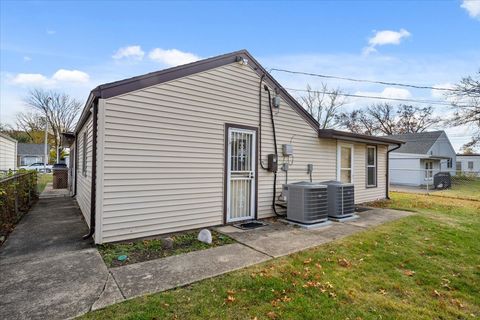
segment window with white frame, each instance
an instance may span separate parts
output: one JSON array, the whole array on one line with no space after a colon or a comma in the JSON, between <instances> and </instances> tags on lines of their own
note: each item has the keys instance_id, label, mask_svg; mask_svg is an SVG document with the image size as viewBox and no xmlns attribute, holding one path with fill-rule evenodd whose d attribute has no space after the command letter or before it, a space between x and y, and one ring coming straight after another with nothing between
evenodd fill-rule
<instances>
[{"instance_id":1,"label":"window with white frame","mask_svg":"<svg viewBox=\"0 0 480 320\"><path fill-rule=\"evenodd\" d=\"M377 147L375 146L367 146L367 152L366 167L367 173L366 171L367 177L367 187L376 187L377 185Z\"/></svg>"},{"instance_id":2,"label":"window with white frame","mask_svg":"<svg viewBox=\"0 0 480 320\"><path fill-rule=\"evenodd\" d=\"M462 162L458 161L456 163L456 169L457 171L461 171L462 169Z\"/></svg>"},{"instance_id":3,"label":"window with white frame","mask_svg":"<svg viewBox=\"0 0 480 320\"><path fill-rule=\"evenodd\" d=\"M428 179L432 179L433 175L433 161L425 161L425 179L430 180Z\"/></svg>"},{"instance_id":4,"label":"window with white frame","mask_svg":"<svg viewBox=\"0 0 480 320\"><path fill-rule=\"evenodd\" d=\"M468 169L473 170L474 165L473 161L468 161Z\"/></svg>"},{"instance_id":5,"label":"window with white frame","mask_svg":"<svg viewBox=\"0 0 480 320\"><path fill-rule=\"evenodd\" d=\"M348 145L342 144L338 145L337 154L337 180L338 180L344 183L353 183L353 145Z\"/></svg>"}]
</instances>

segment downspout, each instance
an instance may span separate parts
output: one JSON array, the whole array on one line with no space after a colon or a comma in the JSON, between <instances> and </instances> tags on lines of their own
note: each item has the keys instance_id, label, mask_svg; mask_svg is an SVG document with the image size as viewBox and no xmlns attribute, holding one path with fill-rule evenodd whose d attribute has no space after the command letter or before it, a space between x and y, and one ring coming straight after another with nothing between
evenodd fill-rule
<instances>
[{"instance_id":1,"label":"downspout","mask_svg":"<svg viewBox=\"0 0 480 320\"><path fill-rule=\"evenodd\" d=\"M91 173L92 171L91 182L91 196L90 203L91 201L90 224L90 229L88 234L83 237L84 241L94 235L96 222L95 220L95 216L96 206L95 208L96 200L96 167L97 145L97 129L98 107L98 103L96 100L93 104L93 109L92 114L93 118L92 125L93 128L92 133L92 168Z\"/></svg>"},{"instance_id":2,"label":"downspout","mask_svg":"<svg viewBox=\"0 0 480 320\"><path fill-rule=\"evenodd\" d=\"M390 201L389 192L389 156L390 152L394 151L398 149L403 145L399 143L396 147L390 150L387 150L386 172L386 199L389 199Z\"/></svg>"}]
</instances>

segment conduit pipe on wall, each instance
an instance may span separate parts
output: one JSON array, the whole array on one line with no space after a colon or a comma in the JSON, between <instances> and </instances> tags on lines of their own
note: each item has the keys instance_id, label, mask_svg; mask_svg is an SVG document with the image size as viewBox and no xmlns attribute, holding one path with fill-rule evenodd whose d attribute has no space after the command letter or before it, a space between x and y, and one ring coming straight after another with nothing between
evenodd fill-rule
<instances>
[{"instance_id":1,"label":"conduit pipe on wall","mask_svg":"<svg viewBox=\"0 0 480 320\"><path fill-rule=\"evenodd\" d=\"M270 90L266 84L263 89L268 92L268 96L270 113L271 119L272 129L274 144L274 152L277 159L278 159L278 150L277 146L276 133L274 120L272 104L271 94ZM279 214L276 209L276 187L277 175L277 171L274 171L273 189L272 206L273 212L274 210L275 215L284 217L284 215Z\"/></svg>"}]
</instances>

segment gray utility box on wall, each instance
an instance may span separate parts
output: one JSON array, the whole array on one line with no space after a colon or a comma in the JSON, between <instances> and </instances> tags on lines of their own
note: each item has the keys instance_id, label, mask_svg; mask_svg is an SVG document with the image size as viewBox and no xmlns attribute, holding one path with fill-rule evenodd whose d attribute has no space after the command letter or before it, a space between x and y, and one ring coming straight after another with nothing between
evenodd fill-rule
<instances>
[{"instance_id":1,"label":"gray utility box on wall","mask_svg":"<svg viewBox=\"0 0 480 320\"><path fill-rule=\"evenodd\" d=\"M328 216L334 218L340 219L349 217L354 215L355 208L354 199L354 185L349 183L343 183L339 181L335 181L325 181L320 183L327 186L328 190Z\"/></svg>"},{"instance_id":2,"label":"gray utility box on wall","mask_svg":"<svg viewBox=\"0 0 480 320\"><path fill-rule=\"evenodd\" d=\"M286 185L287 193L287 219L296 222L304 224L310 224L322 222L328 220L328 214L327 210L328 206L327 195L327 186L321 184L308 182L299 182Z\"/></svg>"}]
</instances>

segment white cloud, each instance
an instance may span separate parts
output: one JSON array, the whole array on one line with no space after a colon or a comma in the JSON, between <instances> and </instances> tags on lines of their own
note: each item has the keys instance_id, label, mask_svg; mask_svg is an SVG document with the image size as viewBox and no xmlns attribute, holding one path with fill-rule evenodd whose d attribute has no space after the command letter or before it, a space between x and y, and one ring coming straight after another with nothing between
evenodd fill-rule
<instances>
[{"instance_id":1,"label":"white cloud","mask_svg":"<svg viewBox=\"0 0 480 320\"><path fill-rule=\"evenodd\" d=\"M74 82L85 83L89 81L89 75L86 73L82 71L76 70L72 70L60 69L52 76L52 80L54 80L60 82Z\"/></svg>"},{"instance_id":2,"label":"white cloud","mask_svg":"<svg viewBox=\"0 0 480 320\"><path fill-rule=\"evenodd\" d=\"M51 29L47 29L46 32L49 36L50 35L56 34L56 31Z\"/></svg>"},{"instance_id":3,"label":"white cloud","mask_svg":"<svg viewBox=\"0 0 480 320\"><path fill-rule=\"evenodd\" d=\"M50 78L42 74L36 73L19 73L12 77L10 77L11 83L16 85L23 86L51 87L61 86L63 84L84 83L88 83L90 79L89 75L82 71L77 70L73 70L59 69Z\"/></svg>"},{"instance_id":4,"label":"white cloud","mask_svg":"<svg viewBox=\"0 0 480 320\"><path fill-rule=\"evenodd\" d=\"M480 19L480 1L478 0L463 0L461 7L466 10L471 17Z\"/></svg>"},{"instance_id":5,"label":"white cloud","mask_svg":"<svg viewBox=\"0 0 480 320\"><path fill-rule=\"evenodd\" d=\"M384 98L403 99L408 99L412 97L412 95L409 90L401 88L389 87L387 87L380 92L362 91L358 91L354 93L357 95L376 96Z\"/></svg>"},{"instance_id":6,"label":"white cloud","mask_svg":"<svg viewBox=\"0 0 480 320\"><path fill-rule=\"evenodd\" d=\"M32 60L32 58L28 56L24 56L23 59L23 60L27 62Z\"/></svg>"},{"instance_id":7,"label":"white cloud","mask_svg":"<svg viewBox=\"0 0 480 320\"><path fill-rule=\"evenodd\" d=\"M445 99L446 97L445 93L447 92L443 90L436 90L432 89L431 91L431 95L433 98L440 99ZM434 88L443 89L453 89L455 86L453 84L446 82L448 83L444 83L433 85Z\"/></svg>"},{"instance_id":8,"label":"white cloud","mask_svg":"<svg viewBox=\"0 0 480 320\"><path fill-rule=\"evenodd\" d=\"M123 47L117 50L113 56L112 57L112 58L117 60L125 58L128 58L136 60L142 60L145 54L145 53L141 48L141 46L137 45L133 45L131 46Z\"/></svg>"},{"instance_id":9,"label":"white cloud","mask_svg":"<svg viewBox=\"0 0 480 320\"><path fill-rule=\"evenodd\" d=\"M19 85L39 86L43 86L48 84L49 80L48 78L41 74L25 73L19 73L12 79L12 83Z\"/></svg>"},{"instance_id":10,"label":"white cloud","mask_svg":"<svg viewBox=\"0 0 480 320\"><path fill-rule=\"evenodd\" d=\"M149 52L149 58L154 61L170 66L173 66L185 64L196 61L200 59L200 57L194 54L187 52L183 52L179 50L175 49L167 49L165 50L160 48L156 48Z\"/></svg>"},{"instance_id":11,"label":"white cloud","mask_svg":"<svg viewBox=\"0 0 480 320\"><path fill-rule=\"evenodd\" d=\"M404 29L400 29L399 31L385 30L380 31L376 31L373 37L369 38L369 45L363 49L363 54L366 55L377 51L376 48L377 46L390 45L398 45L405 38L410 37L411 33Z\"/></svg>"}]
</instances>

